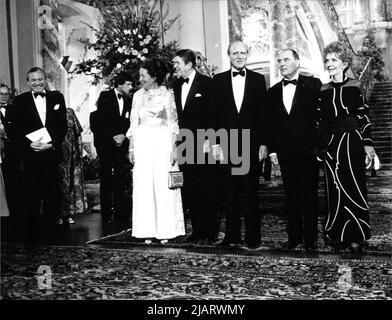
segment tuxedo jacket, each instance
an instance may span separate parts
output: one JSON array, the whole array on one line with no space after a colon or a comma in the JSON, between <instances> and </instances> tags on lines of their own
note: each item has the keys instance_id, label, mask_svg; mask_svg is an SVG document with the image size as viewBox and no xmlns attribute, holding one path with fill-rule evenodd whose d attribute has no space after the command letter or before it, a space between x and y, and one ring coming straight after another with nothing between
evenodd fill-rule
<instances>
[{"instance_id":1,"label":"tuxedo jacket","mask_svg":"<svg viewBox=\"0 0 392 320\"><path fill-rule=\"evenodd\" d=\"M270 153L276 152L280 162L292 161L292 159L314 158L315 154L316 132L317 106L321 84L320 79L308 76L299 75L298 81L292 103L290 113L287 112L283 102L283 86L281 81L276 84L268 90L268 96L269 110L271 117L271 136L269 148Z\"/></svg>"},{"instance_id":2,"label":"tuxedo jacket","mask_svg":"<svg viewBox=\"0 0 392 320\"><path fill-rule=\"evenodd\" d=\"M54 153L57 157L57 161L59 161L61 157L61 146L65 136L67 129L66 109L64 97L59 91L52 91L46 90L46 120L43 125L36 107L31 90L15 97L15 127L17 132L18 148L21 152L23 161L36 163L41 162L44 156L50 156ZM26 135L39 129L45 126L52 140L53 148L42 152L35 152L30 146L31 142L26 136Z\"/></svg>"},{"instance_id":3,"label":"tuxedo jacket","mask_svg":"<svg viewBox=\"0 0 392 320\"><path fill-rule=\"evenodd\" d=\"M260 145L267 145L268 140L267 113L266 82L264 76L251 70L246 69L246 75L243 99L241 107L239 111L237 109L234 96L232 84L231 70L215 75L213 79L212 88L212 94L210 120L210 126L216 130L223 129L229 130L232 129L250 129L250 148L251 160L258 160L258 152ZM241 135L239 135L239 142L241 142ZM229 138L229 146L230 144L230 136Z\"/></svg>"},{"instance_id":4,"label":"tuxedo jacket","mask_svg":"<svg viewBox=\"0 0 392 320\"><path fill-rule=\"evenodd\" d=\"M98 99L96 111L90 114L90 128L94 135L94 144L97 149L102 150L109 150L115 147L115 142L112 138L116 135L121 134L125 135L130 126L131 100L129 97L125 96L123 98L124 101L122 113L120 116L119 105L117 99L115 90L113 89L108 91L102 91ZM125 139L120 149L127 153L128 150L129 140Z\"/></svg>"},{"instance_id":5,"label":"tuxedo jacket","mask_svg":"<svg viewBox=\"0 0 392 320\"><path fill-rule=\"evenodd\" d=\"M208 129L208 113L210 94L211 80L212 79L197 72L196 73L193 82L191 86L184 106L183 107L181 98L182 88L182 83L181 79L174 80L173 87L174 93L179 125L180 129L185 128L195 131L198 129Z\"/></svg>"},{"instance_id":6,"label":"tuxedo jacket","mask_svg":"<svg viewBox=\"0 0 392 320\"><path fill-rule=\"evenodd\" d=\"M6 105L5 108L5 114L4 116L2 112L0 112L0 117L2 124L3 124L6 135L6 139L2 140L4 141L4 150L6 158L10 156L14 159L17 153L15 149L16 147L16 139L15 116L15 109L14 105ZM7 159L3 159L4 162Z\"/></svg>"}]
</instances>

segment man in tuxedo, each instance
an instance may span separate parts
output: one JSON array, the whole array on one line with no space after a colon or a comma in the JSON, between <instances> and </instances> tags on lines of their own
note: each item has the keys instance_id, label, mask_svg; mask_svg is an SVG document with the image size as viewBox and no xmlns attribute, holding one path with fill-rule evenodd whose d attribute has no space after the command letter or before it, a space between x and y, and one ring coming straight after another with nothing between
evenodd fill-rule
<instances>
[{"instance_id":1,"label":"man in tuxedo","mask_svg":"<svg viewBox=\"0 0 392 320\"><path fill-rule=\"evenodd\" d=\"M61 146L67 130L66 109L64 97L59 91L52 91L46 90L46 74L41 68L35 67L29 70L26 77L30 91L24 93L15 97L15 125L17 137L17 146L21 155L23 171L22 176L26 206L24 221L28 231L35 232L41 212L41 201L42 203L42 215L46 222L53 223L59 218L59 210L58 164L61 158ZM40 129L45 129L49 135L47 138L42 134L29 138L25 136L36 132Z\"/></svg>"},{"instance_id":2,"label":"man in tuxedo","mask_svg":"<svg viewBox=\"0 0 392 320\"><path fill-rule=\"evenodd\" d=\"M17 197L19 192L18 188L19 184L19 159L16 147L15 115L15 110L14 106L10 104L10 90L7 84L2 83L0 86L0 118L5 130L5 135L2 139L2 155L1 153L2 160L2 164L1 164L4 180L8 205L10 213L13 218L16 213L17 201L18 203Z\"/></svg>"},{"instance_id":3,"label":"man in tuxedo","mask_svg":"<svg viewBox=\"0 0 392 320\"><path fill-rule=\"evenodd\" d=\"M260 170L260 162L267 157L267 145L268 131L266 125L266 112L267 108L265 76L245 68L248 55L248 46L243 41L235 41L230 44L227 52L230 59L231 69L225 72L216 75L213 79L213 96L211 114L211 127L217 130L223 129L229 134L230 130L238 133L238 138L230 136L227 151L222 144L212 145L214 157L221 160L232 153L232 150L242 150L243 162L248 162L249 171L234 175L234 169L239 165L231 158L226 160L224 167L227 191L226 227L225 238L219 245L226 246L237 246L241 244L240 193L243 193L243 210L245 221L245 242L248 248L257 249L260 245L261 238L260 231L260 220L257 195ZM248 156L244 151L246 147L250 150ZM249 132L250 136L245 135Z\"/></svg>"},{"instance_id":4,"label":"man in tuxedo","mask_svg":"<svg viewBox=\"0 0 392 320\"><path fill-rule=\"evenodd\" d=\"M109 223L113 221L113 214L115 218L124 217L129 217L131 209L130 202L125 193L125 185L128 151L129 141L125 136L130 124L130 117L132 100L129 96L132 86L132 77L126 73L119 73L114 80L114 89L107 91L102 91L98 99L97 106L97 110L90 116L90 126L94 136L94 144L97 150L100 166L100 195L101 213L103 221Z\"/></svg>"},{"instance_id":5,"label":"man in tuxedo","mask_svg":"<svg viewBox=\"0 0 392 320\"><path fill-rule=\"evenodd\" d=\"M316 115L317 101L321 83L319 79L299 74L300 62L297 52L291 49L285 49L279 53L277 62L283 79L268 90L268 97L271 122L270 158L273 165L281 170L288 210L288 242L282 246L290 250L303 243L307 252L313 252L317 250L317 201L318 167L315 155L316 139Z\"/></svg>"},{"instance_id":6,"label":"man in tuxedo","mask_svg":"<svg viewBox=\"0 0 392 320\"><path fill-rule=\"evenodd\" d=\"M182 197L184 210L189 209L192 226L192 233L187 239L188 242L197 241L206 241L212 243L216 241L218 229L217 224L217 213L214 182L215 172L215 166L212 164L207 164L207 153L204 154L205 165L197 162L197 152L208 152L197 145L197 129L203 129L204 130L208 128L208 113L210 94L211 79L201 74L195 70L196 62L196 55L192 50L186 49L178 51L173 59L173 61L176 79L173 84L174 93L179 125L180 130L187 129L191 131L195 142L193 150L185 150L185 152L193 152L192 156L186 155L187 159L192 159L192 163L186 163L180 166L184 176L184 185L182 189Z\"/></svg>"}]
</instances>

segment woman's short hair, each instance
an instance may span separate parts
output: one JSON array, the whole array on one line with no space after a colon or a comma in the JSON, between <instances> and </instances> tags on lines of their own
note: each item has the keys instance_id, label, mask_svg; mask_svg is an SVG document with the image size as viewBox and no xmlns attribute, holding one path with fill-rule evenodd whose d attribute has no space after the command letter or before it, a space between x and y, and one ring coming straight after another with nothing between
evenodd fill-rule
<instances>
[{"instance_id":1,"label":"woman's short hair","mask_svg":"<svg viewBox=\"0 0 392 320\"><path fill-rule=\"evenodd\" d=\"M353 58L353 54L346 45L339 41L336 41L331 43L326 46L323 52L323 58L324 62L325 62L327 54L334 53L336 54L338 58L344 62L348 62L348 67L344 70L345 72L349 68L352 63Z\"/></svg>"},{"instance_id":2,"label":"woman's short hair","mask_svg":"<svg viewBox=\"0 0 392 320\"><path fill-rule=\"evenodd\" d=\"M166 74L169 72L168 68L162 60L157 58L151 58L153 59L148 59L143 62L140 68L147 70L147 72L151 77L155 77L156 79L157 84L160 85L164 82Z\"/></svg>"}]
</instances>

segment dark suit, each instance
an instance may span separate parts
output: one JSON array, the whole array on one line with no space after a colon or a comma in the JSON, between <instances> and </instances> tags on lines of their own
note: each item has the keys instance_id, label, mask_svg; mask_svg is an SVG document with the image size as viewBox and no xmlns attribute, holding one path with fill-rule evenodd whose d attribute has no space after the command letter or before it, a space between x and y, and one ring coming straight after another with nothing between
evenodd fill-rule
<instances>
[{"instance_id":1,"label":"dark suit","mask_svg":"<svg viewBox=\"0 0 392 320\"><path fill-rule=\"evenodd\" d=\"M242 150L242 133L241 129L250 129L250 159L242 159L250 162L250 169L248 173L244 175L233 175L231 170L235 165L229 159L228 164L225 169L226 174L227 198L226 233L224 241L228 243L241 243L241 231L239 197L241 190L244 196L244 206L243 210L245 219L245 241L248 246L256 246L260 244L260 221L257 196L260 168L259 170L258 154L260 145L267 145L266 110L267 105L266 96L266 83L263 75L254 72L247 69L245 83L243 98L239 113L235 103L232 83L231 70L217 75L213 78L213 98L212 102L211 125L215 130L224 129L228 131L231 129L240 129L238 141L229 141L229 146L238 146L238 150ZM226 153L229 155L230 151Z\"/></svg>"},{"instance_id":2,"label":"dark suit","mask_svg":"<svg viewBox=\"0 0 392 320\"><path fill-rule=\"evenodd\" d=\"M63 95L58 91L46 91L46 117L45 124L43 124L40 117L35 104L32 92L27 92L20 95L15 98L15 126L17 134L17 144L21 156L23 171L22 176L24 187L24 196L26 200L26 215L24 221L29 229L34 229L39 217L41 201L43 201L42 213L46 221L53 222L58 216L59 201L58 178L58 165L61 158L61 146L67 129L65 101ZM30 146L31 142L25 135L35 131L43 127L45 126L52 140L50 143L54 146L48 150L36 152Z\"/></svg>"},{"instance_id":3,"label":"dark suit","mask_svg":"<svg viewBox=\"0 0 392 320\"><path fill-rule=\"evenodd\" d=\"M288 237L290 243L300 243L304 241L306 245L311 245L317 242L317 202L318 166L315 157L316 125L317 100L321 84L320 80L316 78L300 75L293 99L290 114L286 110L283 101L283 86L281 81L268 90L269 107L271 114L271 136L270 153L276 152L281 169L288 208Z\"/></svg>"},{"instance_id":4,"label":"dark suit","mask_svg":"<svg viewBox=\"0 0 392 320\"><path fill-rule=\"evenodd\" d=\"M125 95L123 98L123 108L121 116L115 89L101 92L97 104L97 111L91 114L90 119L90 126L94 136L94 144L97 150L100 164L100 192L101 212L103 219L110 219L114 209L114 216L130 216L130 200L125 196L126 163L128 154L129 141L126 137L121 146L117 147L113 138L115 136L121 134L125 135L130 125L131 99Z\"/></svg>"},{"instance_id":5,"label":"dark suit","mask_svg":"<svg viewBox=\"0 0 392 320\"><path fill-rule=\"evenodd\" d=\"M17 201L18 194L20 194L19 186L20 180L20 173L19 169L20 165L20 158L18 154L16 139L15 118L15 107L12 105L5 105L5 115L0 111L0 117L5 130L6 136L3 140L4 147L2 157L2 165L1 163L5 186L8 205L11 215L15 214L18 200Z\"/></svg>"},{"instance_id":6,"label":"dark suit","mask_svg":"<svg viewBox=\"0 0 392 320\"><path fill-rule=\"evenodd\" d=\"M186 99L185 106L182 106L181 94L182 92L182 80L178 79L174 82L173 86L179 125L180 129L187 129L191 130L195 139L194 158L193 156L194 164L187 163L181 166L184 176L184 186L182 190L183 209L189 209L192 225L192 234L201 239L211 239L217 236L217 223L214 181L215 169L214 165L202 164L197 164L197 145L196 141L197 133L197 129L208 129L208 113L210 94L211 79L208 77L196 72L195 76Z\"/></svg>"}]
</instances>

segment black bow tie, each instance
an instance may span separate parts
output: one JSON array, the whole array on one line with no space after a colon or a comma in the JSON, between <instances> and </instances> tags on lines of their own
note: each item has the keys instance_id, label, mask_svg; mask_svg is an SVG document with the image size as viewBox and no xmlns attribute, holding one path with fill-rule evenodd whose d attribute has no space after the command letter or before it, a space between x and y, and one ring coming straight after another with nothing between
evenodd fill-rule
<instances>
[{"instance_id":1,"label":"black bow tie","mask_svg":"<svg viewBox=\"0 0 392 320\"><path fill-rule=\"evenodd\" d=\"M123 97L123 95L118 93L117 95L118 99L122 99Z\"/></svg>"},{"instance_id":2,"label":"black bow tie","mask_svg":"<svg viewBox=\"0 0 392 320\"><path fill-rule=\"evenodd\" d=\"M35 98L37 98L38 96L42 96L40 97L45 98L46 95L45 92L35 92L33 93Z\"/></svg>"},{"instance_id":3,"label":"black bow tie","mask_svg":"<svg viewBox=\"0 0 392 320\"><path fill-rule=\"evenodd\" d=\"M185 80L183 77L182 82L183 83L189 83L189 78L185 78Z\"/></svg>"},{"instance_id":4,"label":"black bow tie","mask_svg":"<svg viewBox=\"0 0 392 320\"><path fill-rule=\"evenodd\" d=\"M235 76L239 75L243 77L245 76L245 72L246 71L242 70L237 72L235 71L233 71L233 77L237 77Z\"/></svg>"},{"instance_id":5,"label":"black bow tie","mask_svg":"<svg viewBox=\"0 0 392 320\"><path fill-rule=\"evenodd\" d=\"M286 85L292 83L290 84L297 85L298 81L297 79L290 80L284 79L283 78L283 83L285 87Z\"/></svg>"}]
</instances>

